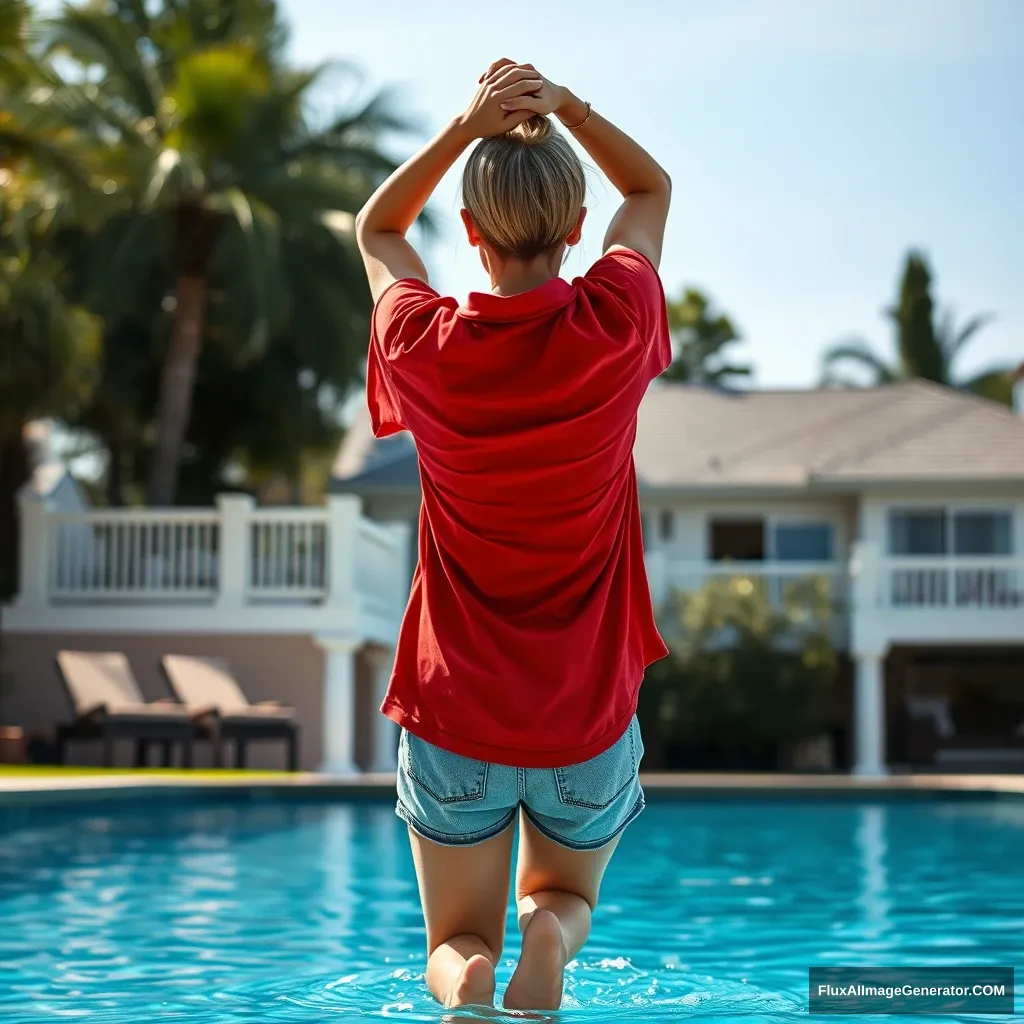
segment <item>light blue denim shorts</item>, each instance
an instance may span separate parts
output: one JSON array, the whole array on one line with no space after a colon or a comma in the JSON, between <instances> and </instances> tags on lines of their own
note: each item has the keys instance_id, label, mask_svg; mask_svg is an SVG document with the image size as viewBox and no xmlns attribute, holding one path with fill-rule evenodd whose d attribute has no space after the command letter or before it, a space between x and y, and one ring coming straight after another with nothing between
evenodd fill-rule
<instances>
[{"instance_id":1,"label":"light blue denim shorts","mask_svg":"<svg viewBox=\"0 0 1024 1024\"><path fill-rule=\"evenodd\" d=\"M554 842L574 850L599 849L618 835L645 807L638 771L643 752L639 726L635 716L621 738L607 750L586 762L555 769L515 768L472 759L441 749L403 730L400 738L399 751L397 814L420 836L443 846L470 846L489 840L513 825L520 805L538 831Z\"/></svg>"}]
</instances>

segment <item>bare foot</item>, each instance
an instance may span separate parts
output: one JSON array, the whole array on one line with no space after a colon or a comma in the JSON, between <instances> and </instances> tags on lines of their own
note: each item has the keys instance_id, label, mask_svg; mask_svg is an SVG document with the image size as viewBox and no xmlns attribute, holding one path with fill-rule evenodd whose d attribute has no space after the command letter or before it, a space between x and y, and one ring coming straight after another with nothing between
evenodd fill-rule
<instances>
[{"instance_id":1,"label":"bare foot","mask_svg":"<svg viewBox=\"0 0 1024 1024\"><path fill-rule=\"evenodd\" d=\"M567 956L560 924L556 916L548 910L540 909L534 912L523 934L522 953L504 996L503 1005L510 1009L556 1010L560 1008L563 988L563 977Z\"/></svg>"},{"instance_id":2,"label":"bare foot","mask_svg":"<svg viewBox=\"0 0 1024 1024\"><path fill-rule=\"evenodd\" d=\"M495 991L495 977L494 966L487 957L478 954L471 957L467 961L459 978L444 1003L446 1008L469 1005L493 1006Z\"/></svg>"}]
</instances>

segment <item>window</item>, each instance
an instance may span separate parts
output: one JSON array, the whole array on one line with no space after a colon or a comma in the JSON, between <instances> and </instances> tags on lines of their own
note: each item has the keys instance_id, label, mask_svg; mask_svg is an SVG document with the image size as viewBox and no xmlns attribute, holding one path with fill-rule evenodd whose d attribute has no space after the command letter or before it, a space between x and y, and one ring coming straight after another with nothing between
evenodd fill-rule
<instances>
[{"instance_id":1,"label":"window","mask_svg":"<svg viewBox=\"0 0 1024 1024\"><path fill-rule=\"evenodd\" d=\"M1011 531L1012 527L1010 512L963 511L954 514L954 550L956 554L965 556L1008 555L1012 553Z\"/></svg>"},{"instance_id":2,"label":"window","mask_svg":"<svg viewBox=\"0 0 1024 1024\"><path fill-rule=\"evenodd\" d=\"M765 560L765 529L763 519L751 520L711 520L710 525L710 542L709 547L712 560L761 561Z\"/></svg>"},{"instance_id":3,"label":"window","mask_svg":"<svg viewBox=\"0 0 1024 1024\"><path fill-rule=\"evenodd\" d=\"M774 547L773 558L778 561L805 562L831 562L834 558L834 529L830 522L809 522L776 523L773 533Z\"/></svg>"},{"instance_id":4,"label":"window","mask_svg":"<svg viewBox=\"0 0 1024 1024\"><path fill-rule=\"evenodd\" d=\"M923 509L910 511L894 511L890 513L889 526L889 549L891 554L899 556L939 556L947 553L946 509Z\"/></svg>"},{"instance_id":5,"label":"window","mask_svg":"<svg viewBox=\"0 0 1024 1024\"><path fill-rule=\"evenodd\" d=\"M972 510L919 509L891 511L889 519L889 552L898 556L941 556L949 554L964 556L1010 555L1013 551L1011 514L1004 510Z\"/></svg>"}]
</instances>

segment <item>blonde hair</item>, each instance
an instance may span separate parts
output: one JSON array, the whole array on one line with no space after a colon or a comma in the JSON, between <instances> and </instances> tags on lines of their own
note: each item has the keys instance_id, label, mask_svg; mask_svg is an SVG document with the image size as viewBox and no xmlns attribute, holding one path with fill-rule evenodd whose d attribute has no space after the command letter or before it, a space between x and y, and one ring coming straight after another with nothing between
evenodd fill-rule
<instances>
[{"instance_id":1,"label":"blonde hair","mask_svg":"<svg viewBox=\"0 0 1024 1024\"><path fill-rule=\"evenodd\" d=\"M462 187L463 201L483 241L502 259L530 260L563 244L575 225L585 199L586 183L582 164L564 136L555 130L549 117L536 115L505 134L481 140L470 155L463 174Z\"/></svg>"}]
</instances>

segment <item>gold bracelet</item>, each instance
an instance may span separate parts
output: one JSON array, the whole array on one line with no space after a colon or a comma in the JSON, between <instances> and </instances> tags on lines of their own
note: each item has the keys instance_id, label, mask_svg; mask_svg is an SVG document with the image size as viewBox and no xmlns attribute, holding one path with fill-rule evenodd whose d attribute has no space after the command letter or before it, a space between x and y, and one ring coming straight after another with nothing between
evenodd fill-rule
<instances>
[{"instance_id":1,"label":"gold bracelet","mask_svg":"<svg viewBox=\"0 0 1024 1024\"><path fill-rule=\"evenodd\" d=\"M574 131L584 126L590 118L591 114L591 103L588 101L584 101L587 111L585 118L578 125L563 125L569 130Z\"/></svg>"}]
</instances>

